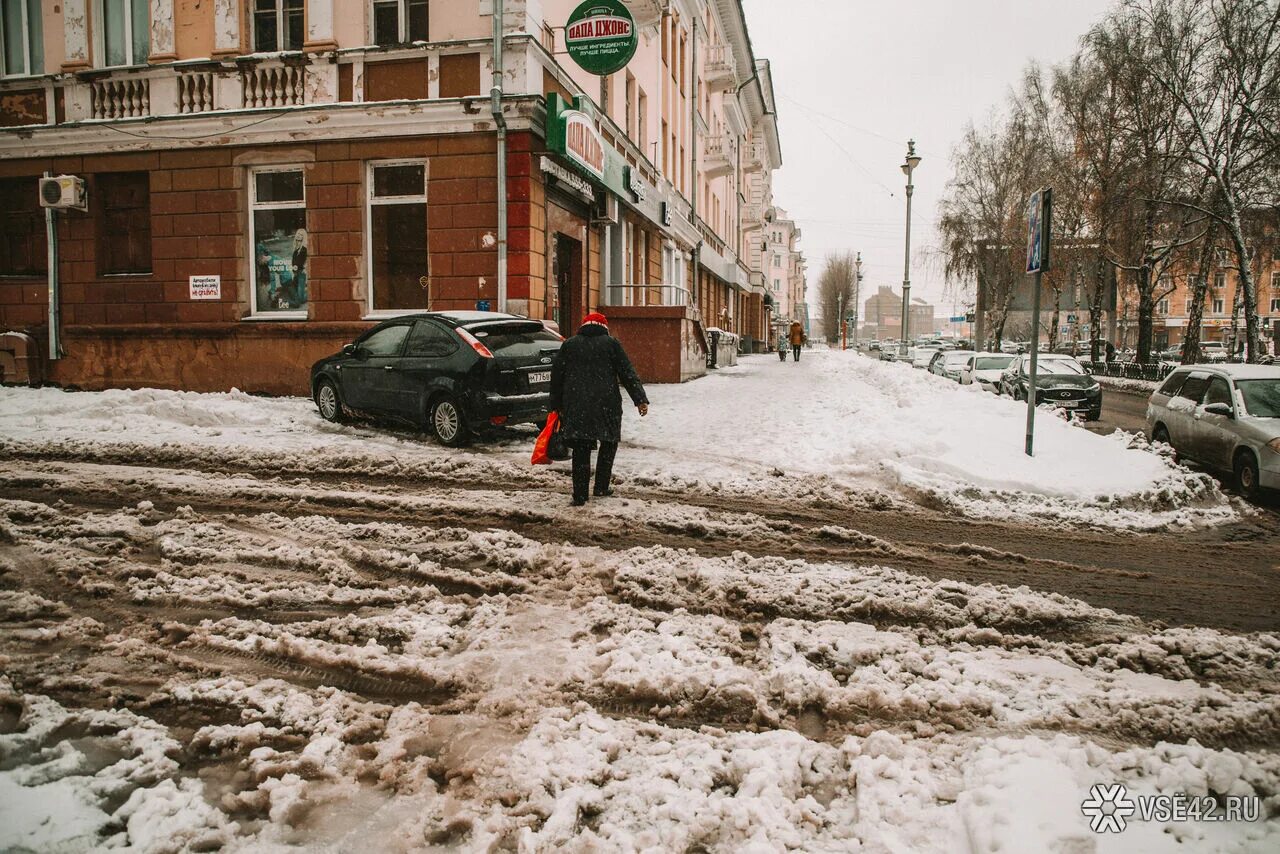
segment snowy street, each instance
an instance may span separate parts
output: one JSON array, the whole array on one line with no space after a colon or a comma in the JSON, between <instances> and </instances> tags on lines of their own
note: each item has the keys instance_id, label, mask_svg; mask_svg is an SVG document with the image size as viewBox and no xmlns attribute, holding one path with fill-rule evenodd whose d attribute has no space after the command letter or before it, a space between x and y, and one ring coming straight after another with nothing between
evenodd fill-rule
<instances>
[{"instance_id":1,"label":"snowy street","mask_svg":"<svg viewBox=\"0 0 1280 854\"><path fill-rule=\"evenodd\" d=\"M1279 521L1224 494L1212 477L1177 466L1128 433L1100 436L1050 416L1039 418L1036 458L1023 456L1021 405L856 353L810 351L797 364L759 356L686 385L649 387L653 410L642 421L627 407L613 497L570 508L567 463L530 467L531 428L512 429L458 452L383 425L328 425L309 400L147 390L89 393L0 387L0 850L344 850L1273 851L1280 847ZM1130 793L1259 798L1261 818L1245 822L1130 821L1123 834L1094 834L1080 808L1093 786L1117 783Z\"/></svg>"}]
</instances>

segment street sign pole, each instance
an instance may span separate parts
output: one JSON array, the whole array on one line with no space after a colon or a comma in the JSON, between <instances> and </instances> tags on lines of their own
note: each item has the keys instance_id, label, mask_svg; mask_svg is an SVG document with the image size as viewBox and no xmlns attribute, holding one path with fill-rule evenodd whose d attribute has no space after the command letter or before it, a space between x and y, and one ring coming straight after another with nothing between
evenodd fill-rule
<instances>
[{"instance_id":1,"label":"street sign pole","mask_svg":"<svg viewBox=\"0 0 1280 854\"><path fill-rule=\"evenodd\" d=\"M1052 192L1051 188L1045 188L1032 194L1028 212L1028 239L1027 272L1034 273L1030 349L1029 383L1027 393L1027 403L1025 449L1026 455L1033 456L1034 442L1034 428L1037 392L1038 354L1042 273L1049 268L1049 246Z\"/></svg>"}]
</instances>

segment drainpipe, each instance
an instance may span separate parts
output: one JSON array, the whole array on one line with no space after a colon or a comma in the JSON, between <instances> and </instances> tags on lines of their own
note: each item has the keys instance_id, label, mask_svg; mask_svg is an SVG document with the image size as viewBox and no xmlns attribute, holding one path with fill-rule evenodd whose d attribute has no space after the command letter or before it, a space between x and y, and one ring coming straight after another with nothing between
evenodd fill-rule
<instances>
[{"instance_id":1,"label":"drainpipe","mask_svg":"<svg viewBox=\"0 0 1280 854\"><path fill-rule=\"evenodd\" d=\"M63 354L61 343L60 281L58 263L58 242L57 213L53 207L45 207L47 242L48 317L48 361L59 360ZM45 171L44 178L52 177L51 173Z\"/></svg>"},{"instance_id":2,"label":"drainpipe","mask_svg":"<svg viewBox=\"0 0 1280 854\"><path fill-rule=\"evenodd\" d=\"M497 203L498 225L497 246L498 260L497 310L503 312L507 310L508 223L507 218L507 124L502 111L504 40L504 0L492 0L493 34L493 54L492 59L493 75L490 95L491 101L491 111L496 125L497 171Z\"/></svg>"},{"instance_id":3,"label":"drainpipe","mask_svg":"<svg viewBox=\"0 0 1280 854\"><path fill-rule=\"evenodd\" d=\"M692 221L696 228L698 212L697 199L698 195L697 178L697 147L698 143L697 128L698 95L697 74L698 19L695 15L692 22L691 71L690 90L691 94L690 127L691 146L690 159L690 197ZM701 289L700 257L703 242L700 238L693 252L694 284L694 301L696 306L700 299Z\"/></svg>"}]
</instances>

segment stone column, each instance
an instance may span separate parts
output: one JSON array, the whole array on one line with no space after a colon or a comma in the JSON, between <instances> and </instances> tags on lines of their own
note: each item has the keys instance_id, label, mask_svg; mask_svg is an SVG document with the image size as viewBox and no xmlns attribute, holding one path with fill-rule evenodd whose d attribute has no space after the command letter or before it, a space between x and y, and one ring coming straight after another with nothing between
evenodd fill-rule
<instances>
[{"instance_id":1,"label":"stone column","mask_svg":"<svg viewBox=\"0 0 1280 854\"><path fill-rule=\"evenodd\" d=\"M89 25L87 11L87 0L63 0L65 57L62 66L62 71L73 72L90 67L89 34Z\"/></svg>"},{"instance_id":2,"label":"stone column","mask_svg":"<svg viewBox=\"0 0 1280 854\"><path fill-rule=\"evenodd\" d=\"M337 45L334 36L333 0L305 0L306 36L303 47L304 51L317 52L336 49Z\"/></svg>"},{"instance_id":3,"label":"stone column","mask_svg":"<svg viewBox=\"0 0 1280 854\"><path fill-rule=\"evenodd\" d=\"M220 58L242 54L241 17L241 0L214 0L214 39L213 58Z\"/></svg>"},{"instance_id":4,"label":"stone column","mask_svg":"<svg viewBox=\"0 0 1280 854\"><path fill-rule=\"evenodd\" d=\"M177 59L175 51L174 0L150 0L150 55L147 60L151 64L157 64L171 62Z\"/></svg>"}]
</instances>

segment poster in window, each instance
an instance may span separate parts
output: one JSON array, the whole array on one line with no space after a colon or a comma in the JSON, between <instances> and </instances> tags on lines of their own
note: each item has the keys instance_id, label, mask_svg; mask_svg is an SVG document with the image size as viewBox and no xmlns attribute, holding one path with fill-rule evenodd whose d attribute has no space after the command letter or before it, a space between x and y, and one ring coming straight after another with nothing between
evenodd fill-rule
<instances>
[{"instance_id":1,"label":"poster in window","mask_svg":"<svg viewBox=\"0 0 1280 854\"><path fill-rule=\"evenodd\" d=\"M258 312L289 311L305 310L308 302L307 271L308 248L304 209L259 210L254 212L256 308Z\"/></svg>"}]
</instances>

